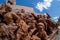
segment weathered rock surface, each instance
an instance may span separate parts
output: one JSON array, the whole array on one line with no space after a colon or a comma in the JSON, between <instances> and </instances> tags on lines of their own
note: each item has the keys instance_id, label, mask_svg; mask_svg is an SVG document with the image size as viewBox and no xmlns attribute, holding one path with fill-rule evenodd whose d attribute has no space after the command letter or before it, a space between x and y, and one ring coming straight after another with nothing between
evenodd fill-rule
<instances>
[{"instance_id":1,"label":"weathered rock surface","mask_svg":"<svg viewBox=\"0 0 60 40\"><path fill-rule=\"evenodd\" d=\"M7 6L9 5L3 4L5 5L1 5L0 8L0 40L49 40L49 35L53 33L53 30L57 29L57 26L59 26L55 23L51 21L53 20L51 20L49 15L40 15L42 14L37 15L33 13L30 13L30 14L24 11L24 9L21 10L21 12L16 11L18 12L13 12L11 7Z\"/></svg>"}]
</instances>

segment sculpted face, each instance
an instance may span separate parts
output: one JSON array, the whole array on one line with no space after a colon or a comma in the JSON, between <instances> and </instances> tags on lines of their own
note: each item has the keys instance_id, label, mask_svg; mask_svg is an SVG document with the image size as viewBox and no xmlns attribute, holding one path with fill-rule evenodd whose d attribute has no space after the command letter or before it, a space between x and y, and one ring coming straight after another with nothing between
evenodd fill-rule
<instances>
[{"instance_id":1,"label":"sculpted face","mask_svg":"<svg viewBox=\"0 0 60 40\"><path fill-rule=\"evenodd\" d=\"M38 25L41 30L45 29L44 24L45 23L38 23Z\"/></svg>"}]
</instances>

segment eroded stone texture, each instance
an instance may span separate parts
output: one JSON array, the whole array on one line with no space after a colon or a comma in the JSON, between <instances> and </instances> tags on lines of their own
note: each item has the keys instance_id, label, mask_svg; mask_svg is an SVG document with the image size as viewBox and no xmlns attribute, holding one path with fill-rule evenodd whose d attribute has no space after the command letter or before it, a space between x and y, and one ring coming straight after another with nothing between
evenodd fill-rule
<instances>
[{"instance_id":1,"label":"eroded stone texture","mask_svg":"<svg viewBox=\"0 0 60 40\"><path fill-rule=\"evenodd\" d=\"M15 12L11 11L14 10L9 6L5 4L3 4L2 6L1 4L0 11L0 40L50 40L49 37L49 35L53 33L53 30L57 29L57 26L59 26L55 23L51 21L53 20L51 20L49 15L48 14L46 15L42 15L44 14L40 15L42 14L37 15L33 13L29 12L25 12L24 8L23 10L22 8L20 12L19 11ZM10 3L10 2L9 1L9 3ZM12 3L11 2L11 4L12 4Z\"/></svg>"}]
</instances>

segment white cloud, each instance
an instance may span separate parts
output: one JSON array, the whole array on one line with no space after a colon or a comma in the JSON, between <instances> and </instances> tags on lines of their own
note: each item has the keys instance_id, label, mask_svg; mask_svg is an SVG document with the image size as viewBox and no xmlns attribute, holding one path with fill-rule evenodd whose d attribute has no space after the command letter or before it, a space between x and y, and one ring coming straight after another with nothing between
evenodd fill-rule
<instances>
[{"instance_id":1,"label":"white cloud","mask_svg":"<svg viewBox=\"0 0 60 40\"><path fill-rule=\"evenodd\" d=\"M36 6L37 9L41 11L43 11L43 9L47 9L52 6L51 5L52 0L45 0L42 2L38 2Z\"/></svg>"},{"instance_id":2,"label":"white cloud","mask_svg":"<svg viewBox=\"0 0 60 40\"><path fill-rule=\"evenodd\" d=\"M57 16L55 17L52 18L54 19L58 19L60 17Z\"/></svg>"},{"instance_id":3,"label":"white cloud","mask_svg":"<svg viewBox=\"0 0 60 40\"><path fill-rule=\"evenodd\" d=\"M44 0L44 2L52 2L52 0Z\"/></svg>"},{"instance_id":4,"label":"white cloud","mask_svg":"<svg viewBox=\"0 0 60 40\"><path fill-rule=\"evenodd\" d=\"M52 18L54 19L53 20L56 22L57 22L59 17L57 16Z\"/></svg>"}]
</instances>

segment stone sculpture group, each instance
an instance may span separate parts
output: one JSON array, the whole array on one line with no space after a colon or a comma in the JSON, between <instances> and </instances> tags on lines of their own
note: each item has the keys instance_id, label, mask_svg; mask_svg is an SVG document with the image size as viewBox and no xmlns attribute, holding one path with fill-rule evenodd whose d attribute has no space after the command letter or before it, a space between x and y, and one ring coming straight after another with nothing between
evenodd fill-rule
<instances>
[{"instance_id":1,"label":"stone sculpture group","mask_svg":"<svg viewBox=\"0 0 60 40\"><path fill-rule=\"evenodd\" d=\"M34 13L28 13L24 11L26 10L22 9L20 10L22 11L18 11L16 12L12 11L12 8L6 4L2 4L0 7L0 40L52 40L48 38L50 38L50 36L49 35L53 33L53 30L57 29L57 27L58 25L51 20L51 18L47 12L46 15L41 14L37 14L37 15Z\"/></svg>"}]
</instances>

